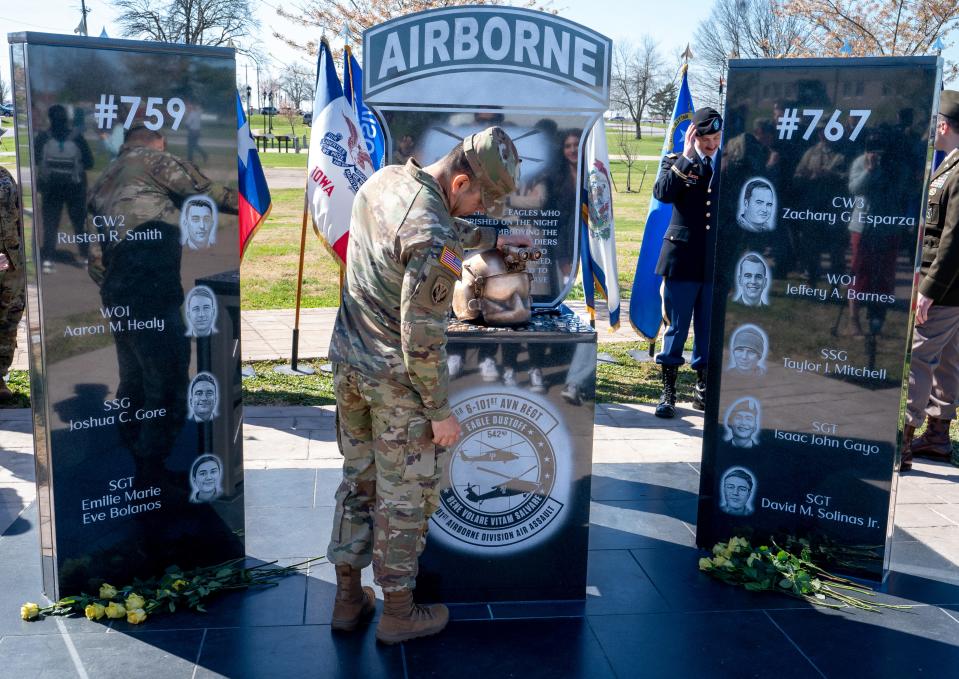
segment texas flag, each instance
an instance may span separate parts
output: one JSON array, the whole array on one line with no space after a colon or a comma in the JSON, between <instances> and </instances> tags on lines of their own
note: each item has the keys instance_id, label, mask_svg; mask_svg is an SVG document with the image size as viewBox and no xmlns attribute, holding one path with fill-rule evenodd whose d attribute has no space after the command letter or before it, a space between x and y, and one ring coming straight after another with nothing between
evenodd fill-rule
<instances>
[{"instance_id":1,"label":"texas flag","mask_svg":"<svg viewBox=\"0 0 959 679\"><path fill-rule=\"evenodd\" d=\"M312 133L308 161L307 200L317 235L329 248L341 265L345 265L351 210L356 192L375 170L352 105L347 100L337 75L328 44L322 40L318 62L316 94L313 111Z\"/></svg>"},{"instance_id":2,"label":"texas flag","mask_svg":"<svg viewBox=\"0 0 959 679\"><path fill-rule=\"evenodd\" d=\"M257 229L268 215L272 206L270 194L240 97L237 94L238 146L239 226L239 238L241 259L248 244Z\"/></svg>"}]
</instances>

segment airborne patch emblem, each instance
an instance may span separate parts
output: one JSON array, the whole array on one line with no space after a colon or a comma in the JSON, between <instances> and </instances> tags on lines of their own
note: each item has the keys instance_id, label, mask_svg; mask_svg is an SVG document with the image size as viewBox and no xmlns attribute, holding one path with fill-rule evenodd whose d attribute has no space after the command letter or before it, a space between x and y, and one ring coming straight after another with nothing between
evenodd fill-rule
<instances>
[{"instance_id":1,"label":"airborne patch emblem","mask_svg":"<svg viewBox=\"0 0 959 679\"><path fill-rule=\"evenodd\" d=\"M435 282L431 291L431 297L434 304L438 305L444 302L448 298L450 291L450 285L443 277L438 277Z\"/></svg>"}]
</instances>

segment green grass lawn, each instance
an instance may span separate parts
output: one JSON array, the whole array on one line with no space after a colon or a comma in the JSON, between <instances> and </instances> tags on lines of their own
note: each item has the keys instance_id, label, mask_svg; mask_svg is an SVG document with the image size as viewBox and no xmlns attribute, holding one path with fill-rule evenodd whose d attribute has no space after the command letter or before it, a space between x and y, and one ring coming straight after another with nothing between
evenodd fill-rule
<instances>
[{"instance_id":1,"label":"green grass lawn","mask_svg":"<svg viewBox=\"0 0 959 679\"><path fill-rule=\"evenodd\" d=\"M265 168L301 168L305 170L307 165L308 153L308 149L302 149L300 153L288 152L276 152L278 153L269 152L260 154L261 165Z\"/></svg>"},{"instance_id":2,"label":"green grass lawn","mask_svg":"<svg viewBox=\"0 0 959 679\"><path fill-rule=\"evenodd\" d=\"M280 114L272 116L272 124L273 134L278 135L284 135L299 136L306 135L308 140L310 135L310 127L303 125L302 118L298 113L292 116L292 126L286 115ZM266 134L269 128L269 117L256 112L249 120L250 127L254 134Z\"/></svg>"},{"instance_id":3,"label":"green grass lawn","mask_svg":"<svg viewBox=\"0 0 959 679\"><path fill-rule=\"evenodd\" d=\"M622 145L626 145L633 156L659 156L662 149L663 139L662 132L652 135L644 134L643 139L635 139L635 131L630 127L621 129L607 128L606 134L608 151L611 156L626 155Z\"/></svg>"},{"instance_id":4,"label":"green grass lawn","mask_svg":"<svg viewBox=\"0 0 959 679\"><path fill-rule=\"evenodd\" d=\"M272 190L273 209L249 245L241 265L241 304L243 309L293 308L295 304L295 293L303 212L304 194L302 189ZM304 263L304 279L301 306L305 308L337 306L339 294L339 268L313 231L312 226L308 220Z\"/></svg>"}]
</instances>

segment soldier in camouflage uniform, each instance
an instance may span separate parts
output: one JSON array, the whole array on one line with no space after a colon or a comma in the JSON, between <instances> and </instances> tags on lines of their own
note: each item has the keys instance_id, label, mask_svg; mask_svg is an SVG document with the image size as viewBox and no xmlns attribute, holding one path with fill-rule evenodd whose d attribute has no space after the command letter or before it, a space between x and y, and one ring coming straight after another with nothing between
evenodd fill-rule
<instances>
[{"instance_id":1,"label":"soldier in camouflage uniform","mask_svg":"<svg viewBox=\"0 0 959 679\"><path fill-rule=\"evenodd\" d=\"M337 588L332 628L350 631L373 613L373 590L360 587L360 570L372 562L375 580L384 590L385 608L375 636L382 642L394 643L439 632L447 624L448 612L444 605L420 606L413 604L412 594L430 514L438 507L438 483L449 449L461 434L448 400L446 330L455 282L460 278L464 250L531 244L527 236L497 234L494 228L477 228L458 218L479 211L494 212L517 186L519 161L514 144L502 129L493 127L466 138L443 159L422 169L413 158L404 165L389 166L374 174L357 193L352 212L345 285L331 345L338 418L338 442L344 458L343 479L336 494L336 510L328 557L336 566Z\"/></svg>"},{"instance_id":2,"label":"soldier in camouflage uniform","mask_svg":"<svg viewBox=\"0 0 959 679\"><path fill-rule=\"evenodd\" d=\"M10 173L5 168L0 167L0 256L0 400L9 400L13 395L1 378L10 368L17 345L17 330L25 305L25 265L21 244L22 227L18 187Z\"/></svg>"},{"instance_id":3,"label":"soldier in camouflage uniform","mask_svg":"<svg viewBox=\"0 0 959 679\"><path fill-rule=\"evenodd\" d=\"M118 398L130 397L132 410L166 408L168 417L140 421L133 419L120 425L120 435L136 459L138 475L163 475L165 457L186 419L190 346L181 309L184 299L181 277L180 211L185 199L198 194L208 195L223 212L238 213L237 191L212 183L196 166L165 151L165 137L137 122L129 129L118 157L103 172L90 192L86 230L95 238L88 265L90 276L98 283L105 308L125 306L135 318L155 317L164 321L164 332L125 330L114 335L119 371Z\"/></svg>"}]
</instances>

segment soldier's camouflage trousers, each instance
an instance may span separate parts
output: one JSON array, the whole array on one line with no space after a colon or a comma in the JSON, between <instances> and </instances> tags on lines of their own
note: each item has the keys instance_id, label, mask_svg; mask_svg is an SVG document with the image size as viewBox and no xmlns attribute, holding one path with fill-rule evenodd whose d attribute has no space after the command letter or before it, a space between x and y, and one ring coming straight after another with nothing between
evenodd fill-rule
<instances>
[{"instance_id":1,"label":"soldier's camouflage trousers","mask_svg":"<svg viewBox=\"0 0 959 679\"><path fill-rule=\"evenodd\" d=\"M417 395L401 385L371 378L346 365L337 364L333 370L338 419L337 438L343 457L343 479L336 493L336 508L327 558L334 564L348 564L360 569L373 562L374 581L386 591L415 588L419 557L424 548L428 518L438 506L439 480L449 450L432 443L432 428Z\"/></svg>"},{"instance_id":2,"label":"soldier's camouflage trousers","mask_svg":"<svg viewBox=\"0 0 959 679\"><path fill-rule=\"evenodd\" d=\"M17 344L17 328L23 314L25 303L25 269L21 258L13 264L18 268L0 272L0 377L6 373L12 363Z\"/></svg>"}]
</instances>

